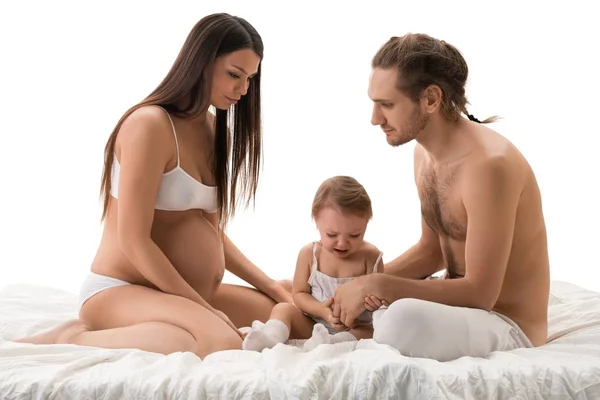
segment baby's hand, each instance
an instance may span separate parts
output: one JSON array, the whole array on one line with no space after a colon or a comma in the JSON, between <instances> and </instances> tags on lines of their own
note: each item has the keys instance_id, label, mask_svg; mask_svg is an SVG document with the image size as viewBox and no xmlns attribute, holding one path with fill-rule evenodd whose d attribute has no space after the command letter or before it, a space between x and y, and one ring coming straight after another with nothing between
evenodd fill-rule
<instances>
[{"instance_id":1,"label":"baby's hand","mask_svg":"<svg viewBox=\"0 0 600 400\"><path fill-rule=\"evenodd\" d=\"M327 321L335 330L340 331L344 331L348 329L344 324L340 322L340 319L333 316L333 297L323 303L326 308L325 310L325 314L323 319Z\"/></svg>"},{"instance_id":2,"label":"baby's hand","mask_svg":"<svg viewBox=\"0 0 600 400\"><path fill-rule=\"evenodd\" d=\"M384 300L379 299L375 296L372 295L370 296L365 297L364 304L365 307L368 311L373 312L377 310L381 307L383 306L387 307L390 305Z\"/></svg>"}]
</instances>

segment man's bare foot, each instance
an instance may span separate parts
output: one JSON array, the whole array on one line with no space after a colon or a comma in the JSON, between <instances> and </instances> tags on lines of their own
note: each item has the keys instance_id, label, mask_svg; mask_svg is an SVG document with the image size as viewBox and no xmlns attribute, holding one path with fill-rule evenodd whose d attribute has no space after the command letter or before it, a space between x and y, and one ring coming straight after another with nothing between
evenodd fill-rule
<instances>
[{"instance_id":1,"label":"man's bare foot","mask_svg":"<svg viewBox=\"0 0 600 400\"><path fill-rule=\"evenodd\" d=\"M27 337L15 340L13 342L21 343L42 344L75 344L74 339L81 333L90 330L78 319L74 319L61 324L48 330L43 331L37 334Z\"/></svg>"}]
</instances>

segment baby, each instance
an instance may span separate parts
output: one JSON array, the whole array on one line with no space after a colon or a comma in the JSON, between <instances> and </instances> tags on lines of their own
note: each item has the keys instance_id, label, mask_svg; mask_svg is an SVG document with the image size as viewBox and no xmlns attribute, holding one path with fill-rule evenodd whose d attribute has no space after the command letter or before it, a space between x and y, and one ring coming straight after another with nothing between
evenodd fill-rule
<instances>
[{"instance_id":1,"label":"baby","mask_svg":"<svg viewBox=\"0 0 600 400\"><path fill-rule=\"evenodd\" d=\"M297 339L309 339L304 346L304 350L309 351L321 344L327 344L373 337L372 314L366 310L358 319L358 324L350 330L332 315L334 293L338 286L357 277L374 272L383 271L382 253L373 245L363 240L367 225L372 217L371 201L364 187L353 178L344 176L337 176L324 181L317 191L312 204L312 216L320 233L321 241L304 245L299 254L293 284L293 297L295 305L287 303L279 303L273 309L268 322L254 321L251 328L244 337L242 348L246 350L261 351L266 348L272 348L278 343L284 343L291 337Z\"/></svg>"}]
</instances>

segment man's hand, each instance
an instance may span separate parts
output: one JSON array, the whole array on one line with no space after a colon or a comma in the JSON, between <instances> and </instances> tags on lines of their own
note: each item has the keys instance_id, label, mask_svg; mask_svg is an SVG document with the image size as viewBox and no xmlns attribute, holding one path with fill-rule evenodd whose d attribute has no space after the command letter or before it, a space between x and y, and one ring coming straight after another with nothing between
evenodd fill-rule
<instances>
[{"instance_id":1,"label":"man's hand","mask_svg":"<svg viewBox=\"0 0 600 400\"><path fill-rule=\"evenodd\" d=\"M373 294L371 287L372 283L371 274L348 282L337 288L335 292L333 306L333 316L339 318L341 323L352 329L355 325L355 320L366 310L365 303L365 298Z\"/></svg>"},{"instance_id":2,"label":"man's hand","mask_svg":"<svg viewBox=\"0 0 600 400\"><path fill-rule=\"evenodd\" d=\"M322 318L326 321L337 331L344 331L348 328L343 324L341 323L339 318L333 316L333 302L334 302L333 298L329 298L322 304L326 307Z\"/></svg>"}]
</instances>

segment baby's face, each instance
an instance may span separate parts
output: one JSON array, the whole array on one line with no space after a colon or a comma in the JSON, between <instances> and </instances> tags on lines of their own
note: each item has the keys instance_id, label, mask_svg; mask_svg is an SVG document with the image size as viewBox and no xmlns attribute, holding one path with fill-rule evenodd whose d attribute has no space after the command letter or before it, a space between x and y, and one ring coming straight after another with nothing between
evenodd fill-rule
<instances>
[{"instance_id":1,"label":"baby's face","mask_svg":"<svg viewBox=\"0 0 600 400\"><path fill-rule=\"evenodd\" d=\"M322 246L328 251L338 257L343 258L347 257L355 252L363 242L364 235L367 227L368 221L365 217L351 214L343 214L336 209L328 207L320 211L315 220L318 229L320 233Z\"/></svg>"}]
</instances>

